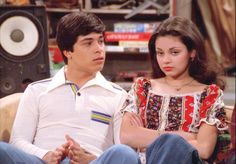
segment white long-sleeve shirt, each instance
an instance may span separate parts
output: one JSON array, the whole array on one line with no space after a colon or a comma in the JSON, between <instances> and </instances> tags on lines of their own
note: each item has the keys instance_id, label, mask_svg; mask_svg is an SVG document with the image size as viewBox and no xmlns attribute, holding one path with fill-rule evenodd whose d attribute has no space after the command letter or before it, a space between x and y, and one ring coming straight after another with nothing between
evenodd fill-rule
<instances>
[{"instance_id":1,"label":"white long-sleeve shirt","mask_svg":"<svg viewBox=\"0 0 236 164\"><path fill-rule=\"evenodd\" d=\"M83 148L97 156L98 156L106 149L115 143L119 143L119 135L121 119L120 110L127 96L126 92L118 86L108 81L98 72L95 78L87 82L85 85L78 89L76 85L66 81L64 71L64 67L51 79L44 80L30 84L25 91L21 100L17 113L13 127L10 142L12 144L28 153L33 154L41 158L49 151L55 149L65 143L65 135L68 134L78 142Z\"/></svg>"}]
</instances>

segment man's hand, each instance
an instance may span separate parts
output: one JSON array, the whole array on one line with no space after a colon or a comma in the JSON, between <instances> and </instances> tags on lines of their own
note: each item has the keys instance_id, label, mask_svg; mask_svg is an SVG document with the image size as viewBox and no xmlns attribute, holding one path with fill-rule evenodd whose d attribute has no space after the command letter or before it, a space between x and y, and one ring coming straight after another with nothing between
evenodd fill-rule
<instances>
[{"instance_id":1,"label":"man's hand","mask_svg":"<svg viewBox=\"0 0 236 164\"><path fill-rule=\"evenodd\" d=\"M59 164L63 157L63 153L60 151L56 150L54 151L50 151L44 155L46 156L43 157L43 161L47 164Z\"/></svg>"},{"instance_id":2,"label":"man's hand","mask_svg":"<svg viewBox=\"0 0 236 164\"><path fill-rule=\"evenodd\" d=\"M46 163L47 164L58 164L68 155L68 151L67 151L70 144L71 143L66 142L68 143L66 143L61 146L57 148L55 149L57 150L51 151L50 151L44 155L46 156L43 157L43 159Z\"/></svg>"},{"instance_id":3,"label":"man's hand","mask_svg":"<svg viewBox=\"0 0 236 164\"><path fill-rule=\"evenodd\" d=\"M87 164L91 161L97 158L96 157L96 156L88 152L82 148L80 146L75 140L70 137L71 136L66 135L66 137L67 143L71 143L70 144L68 148L68 156L70 159L71 164Z\"/></svg>"}]
</instances>

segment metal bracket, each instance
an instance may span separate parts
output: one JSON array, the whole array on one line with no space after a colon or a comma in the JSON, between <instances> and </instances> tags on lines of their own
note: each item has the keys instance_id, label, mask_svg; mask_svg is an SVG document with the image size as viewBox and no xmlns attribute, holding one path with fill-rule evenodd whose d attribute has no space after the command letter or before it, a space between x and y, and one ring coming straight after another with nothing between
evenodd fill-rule
<instances>
[{"instance_id":1,"label":"metal bracket","mask_svg":"<svg viewBox=\"0 0 236 164\"><path fill-rule=\"evenodd\" d=\"M149 1L146 1L142 4L140 5L136 8L132 10L129 14L125 15L125 17L123 18L128 19L139 13L140 13L144 10L152 6L157 9L157 14L166 13L169 8L170 8L170 4L168 2L167 4L163 6L152 0L147 0Z\"/></svg>"}]
</instances>

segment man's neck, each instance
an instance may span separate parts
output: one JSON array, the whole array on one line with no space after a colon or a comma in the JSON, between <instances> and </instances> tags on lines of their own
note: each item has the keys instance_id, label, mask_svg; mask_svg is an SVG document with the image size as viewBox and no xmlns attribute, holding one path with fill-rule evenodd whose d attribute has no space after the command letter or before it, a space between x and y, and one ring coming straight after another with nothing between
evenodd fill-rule
<instances>
[{"instance_id":1,"label":"man's neck","mask_svg":"<svg viewBox=\"0 0 236 164\"><path fill-rule=\"evenodd\" d=\"M87 72L81 71L74 69L68 68L70 67L65 67L65 72L66 80L67 80L74 83L80 88L87 82L92 79L96 76L96 73L92 73L94 74Z\"/></svg>"}]
</instances>

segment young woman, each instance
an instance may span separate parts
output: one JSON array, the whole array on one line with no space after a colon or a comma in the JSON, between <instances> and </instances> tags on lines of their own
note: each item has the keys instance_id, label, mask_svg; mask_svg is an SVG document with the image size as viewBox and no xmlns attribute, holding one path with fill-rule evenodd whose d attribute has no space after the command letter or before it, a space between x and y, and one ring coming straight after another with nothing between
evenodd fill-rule
<instances>
[{"instance_id":1,"label":"young woman","mask_svg":"<svg viewBox=\"0 0 236 164\"><path fill-rule=\"evenodd\" d=\"M217 77L216 69L211 66L204 49L204 41L195 24L186 18L178 17L170 17L161 24L153 34L149 41L149 49L153 72L153 76L151 79L145 78L138 78L134 83L131 89L127 107L123 110L125 111L121 127L121 142L142 151L146 151L146 157L147 163L201 163L203 159L208 159L212 154L216 145L218 134L227 129L225 121L224 103L222 99L224 84Z\"/></svg>"}]
</instances>

